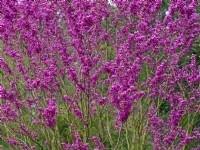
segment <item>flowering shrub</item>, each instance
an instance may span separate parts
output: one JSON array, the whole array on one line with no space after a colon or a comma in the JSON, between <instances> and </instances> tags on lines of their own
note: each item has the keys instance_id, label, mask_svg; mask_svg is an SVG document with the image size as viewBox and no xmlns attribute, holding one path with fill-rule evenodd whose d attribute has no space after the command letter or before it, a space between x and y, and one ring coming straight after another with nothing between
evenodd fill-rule
<instances>
[{"instance_id":1,"label":"flowering shrub","mask_svg":"<svg viewBox=\"0 0 200 150\"><path fill-rule=\"evenodd\" d=\"M73 149L82 150L93 149L97 150L110 149L152 149L159 150L172 149L176 150L183 149L200 149L200 135L199 121L200 111L200 68L195 55L191 56L190 63L182 65L180 63L184 57L188 54L194 43L200 35L200 16L196 9L199 5L197 0L171 0L168 6L168 14L162 11L163 0L148 1L144 0L126 1L113 0L112 6L105 0L74 0L70 2L65 0L55 1L40 0L36 1L17 0L1 0L0 5L0 67L0 140L3 149L23 149L27 150L46 149Z\"/></svg>"}]
</instances>

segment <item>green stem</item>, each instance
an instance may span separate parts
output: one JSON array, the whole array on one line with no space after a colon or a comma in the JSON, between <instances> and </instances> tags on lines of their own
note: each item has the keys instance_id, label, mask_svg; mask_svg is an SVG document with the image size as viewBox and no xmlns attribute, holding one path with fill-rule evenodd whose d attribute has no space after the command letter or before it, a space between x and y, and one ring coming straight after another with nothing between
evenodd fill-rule
<instances>
[{"instance_id":1,"label":"green stem","mask_svg":"<svg viewBox=\"0 0 200 150\"><path fill-rule=\"evenodd\" d=\"M121 129L120 129L118 137L118 140L114 149L115 150L116 150L119 144L121 136Z\"/></svg>"}]
</instances>

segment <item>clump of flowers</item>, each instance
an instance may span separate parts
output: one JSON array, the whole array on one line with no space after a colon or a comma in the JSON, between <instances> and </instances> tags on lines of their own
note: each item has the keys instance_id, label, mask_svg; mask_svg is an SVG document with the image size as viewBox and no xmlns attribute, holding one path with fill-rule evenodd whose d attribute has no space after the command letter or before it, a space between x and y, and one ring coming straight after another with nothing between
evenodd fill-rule
<instances>
[{"instance_id":1,"label":"clump of flowers","mask_svg":"<svg viewBox=\"0 0 200 150\"><path fill-rule=\"evenodd\" d=\"M200 80L200 68L196 55L188 55L195 41L200 37L200 25L199 2L195 0L170 0L170 2L163 0L155 0L149 1L143 0L125 1L113 0L109 2L105 0L71 0L49 1L43 0L33 1L19 0L21 1L1 0L0 5L0 124L0 144L5 149L23 149L27 150L40 149L73 149L82 150L93 149L97 150L110 149L176 149L199 149L200 134L198 123L199 118ZM181 62L184 57L189 57L191 61L183 64ZM162 9L166 3L167 13Z\"/></svg>"}]
</instances>

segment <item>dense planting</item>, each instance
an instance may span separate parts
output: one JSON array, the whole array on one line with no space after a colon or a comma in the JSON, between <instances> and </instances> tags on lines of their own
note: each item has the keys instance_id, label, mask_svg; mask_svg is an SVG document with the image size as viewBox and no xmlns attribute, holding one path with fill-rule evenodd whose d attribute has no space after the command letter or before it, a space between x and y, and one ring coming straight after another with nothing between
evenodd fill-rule
<instances>
[{"instance_id":1,"label":"dense planting","mask_svg":"<svg viewBox=\"0 0 200 150\"><path fill-rule=\"evenodd\" d=\"M190 52L195 42L195 51L199 52L200 24L199 4L197 0L173 0L169 1L155 0L139 0L129 1L113 0L112 6L105 0L74 0L70 2L65 0L56 1L38 0L33 1L27 0L1 0L0 5L0 129L0 144L3 149L48 150L70 149L85 150L91 149L100 150L108 149L119 150L129 149L138 150L150 149L161 150L171 150L200 149L200 75L199 56L197 57ZM167 10L163 9L163 5L166 5ZM188 56L191 56L188 62Z\"/></svg>"}]
</instances>

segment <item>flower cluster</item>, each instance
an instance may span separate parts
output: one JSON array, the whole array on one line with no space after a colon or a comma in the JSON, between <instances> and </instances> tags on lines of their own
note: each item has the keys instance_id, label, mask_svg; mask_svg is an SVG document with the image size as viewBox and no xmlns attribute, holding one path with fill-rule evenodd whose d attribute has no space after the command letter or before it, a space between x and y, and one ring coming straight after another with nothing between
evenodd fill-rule
<instances>
[{"instance_id":1,"label":"flower cluster","mask_svg":"<svg viewBox=\"0 0 200 150\"><path fill-rule=\"evenodd\" d=\"M44 109L38 109L42 112L42 116L45 118L46 126L51 127L55 126L56 122L56 117L55 119L56 115L56 99L47 99L46 101L48 105L48 107Z\"/></svg>"},{"instance_id":2,"label":"flower cluster","mask_svg":"<svg viewBox=\"0 0 200 150\"><path fill-rule=\"evenodd\" d=\"M200 36L200 23L199 4L198 0L172 0L168 1L164 0L133 0L127 1L113 0L109 2L105 0L71 0L50 1L42 0L35 1L17 0L1 0L0 5L0 122L1 137L0 145L8 149L15 147L28 150L45 148L52 149L75 149L79 150L96 149L152 149L190 149L199 147L200 134L198 124L200 109L200 67L197 60L198 56L188 54L194 43ZM190 61L184 64L180 63L184 57L190 57ZM163 4L167 4L167 13L163 11ZM73 123L73 129L69 125Z\"/></svg>"}]
</instances>

